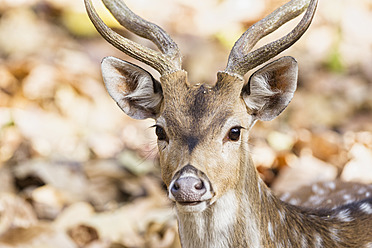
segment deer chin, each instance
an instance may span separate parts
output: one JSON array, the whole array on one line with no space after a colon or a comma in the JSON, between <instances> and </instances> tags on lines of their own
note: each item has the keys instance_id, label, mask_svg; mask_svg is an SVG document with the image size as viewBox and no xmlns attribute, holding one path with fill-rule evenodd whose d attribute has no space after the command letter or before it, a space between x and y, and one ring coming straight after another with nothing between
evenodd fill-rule
<instances>
[{"instance_id":1,"label":"deer chin","mask_svg":"<svg viewBox=\"0 0 372 248\"><path fill-rule=\"evenodd\" d=\"M205 200L205 201L184 202L176 202L176 207L179 212L189 213L193 213L202 212L208 208L210 204L210 202L209 200Z\"/></svg>"},{"instance_id":2,"label":"deer chin","mask_svg":"<svg viewBox=\"0 0 372 248\"><path fill-rule=\"evenodd\" d=\"M173 201L176 203L176 207L179 212L188 213L199 213L204 211L213 204L216 200L215 194L211 193L213 192L208 192L201 200L197 201L190 201L186 202L178 201Z\"/></svg>"}]
</instances>

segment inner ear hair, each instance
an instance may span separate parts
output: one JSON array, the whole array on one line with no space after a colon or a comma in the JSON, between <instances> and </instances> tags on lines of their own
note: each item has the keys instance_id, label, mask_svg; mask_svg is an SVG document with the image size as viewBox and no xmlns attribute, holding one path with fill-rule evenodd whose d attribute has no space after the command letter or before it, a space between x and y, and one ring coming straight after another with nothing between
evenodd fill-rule
<instances>
[{"instance_id":1,"label":"inner ear hair","mask_svg":"<svg viewBox=\"0 0 372 248\"><path fill-rule=\"evenodd\" d=\"M296 89L297 83L297 73L298 69L296 60L291 57L283 57L268 64L252 74L247 85L244 86L242 90L242 97L245 102L247 107L253 116L254 116L258 119L266 121L274 119L278 115L284 110L291 100Z\"/></svg>"},{"instance_id":2,"label":"inner ear hair","mask_svg":"<svg viewBox=\"0 0 372 248\"><path fill-rule=\"evenodd\" d=\"M277 94L281 93L279 89L272 88L268 80L272 80L272 75L271 77L270 72L265 72L253 77L252 77L248 84L246 84L243 90L247 90L245 91L248 92L249 97L245 100L245 102L248 108L254 112L259 110L263 108L266 103L266 101L262 99L268 99L276 94Z\"/></svg>"},{"instance_id":3,"label":"inner ear hair","mask_svg":"<svg viewBox=\"0 0 372 248\"><path fill-rule=\"evenodd\" d=\"M126 114L135 119L156 118L160 110L160 106L163 98L162 88L159 82L153 78L150 73L140 67L125 61L112 57L106 57L102 62L102 74L107 89L111 97L115 100L118 105Z\"/></svg>"},{"instance_id":4,"label":"inner ear hair","mask_svg":"<svg viewBox=\"0 0 372 248\"><path fill-rule=\"evenodd\" d=\"M134 90L123 96L123 99L127 99L129 101L133 101L144 108L152 109L157 107L160 103L162 99L162 89L159 82L150 75L151 77L144 76L143 72L137 71L133 71L131 76L135 82L136 86ZM152 87L148 86L152 83Z\"/></svg>"}]
</instances>

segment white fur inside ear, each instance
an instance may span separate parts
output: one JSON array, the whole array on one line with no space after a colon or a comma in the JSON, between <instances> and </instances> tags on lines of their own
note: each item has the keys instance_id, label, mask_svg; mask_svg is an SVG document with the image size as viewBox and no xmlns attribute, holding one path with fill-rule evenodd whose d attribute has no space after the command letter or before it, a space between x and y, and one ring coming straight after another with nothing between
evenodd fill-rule
<instances>
[{"instance_id":1,"label":"white fur inside ear","mask_svg":"<svg viewBox=\"0 0 372 248\"><path fill-rule=\"evenodd\" d=\"M132 76L138 83L136 89L123 97L125 99L132 100L136 101L137 104L145 108L154 108L159 105L162 99L162 95L160 93L156 94L154 94L153 82L152 78L147 75L141 74L143 73L133 72ZM123 94L125 94L124 91Z\"/></svg>"},{"instance_id":2,"label":"white fur inside ear","mask_svg":"<svg viewBox=\"0 0 372 248\"><path fill-rule=\"evenodd\" d=\"M270 87L269 82L268 84L269 77L268 73L262 73L264 74L255 75L252 79L250 83L250 94L243 98L248 108L252 110L259 110L263 108L266 103L265 99L281 92L278 89L274 90Z\"/></svg>"},{"instance_id":3,"label":"white fur inside ear","mask_svg":"<svg viewBox=\"0 0 372 248\"><path fill-rule=\"evenodd\" d=\"M101 69L106 88L110 95L124 112L131 117L136 119L155 118L160 105L163 98L160 83L155 80L147 71L133 64L113 57L106 57L102 62Z\"/></svg>"}]
</instances>

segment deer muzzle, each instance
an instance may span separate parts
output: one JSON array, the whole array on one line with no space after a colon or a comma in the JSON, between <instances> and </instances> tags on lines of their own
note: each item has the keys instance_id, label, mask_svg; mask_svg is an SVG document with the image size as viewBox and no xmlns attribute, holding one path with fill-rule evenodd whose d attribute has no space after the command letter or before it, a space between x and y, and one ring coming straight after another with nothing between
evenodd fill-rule
<instances>
[{"instance_id":1,"label":"deer muzzle","mask_svg":"<svg viewBox=\"0 0 372 248\"><path fill-rule=\"evenodd\" d=\"M214 195L212 187L210 182L207 176L202 172L191 165L186 165L179 171L175 174L171 183L168 190L168 194L170 199L176 203L178 207L183 208L188 211L194 211L193 206L201 205L205 206L209 205L209 202Z\"/></svg>"}]
</instances>

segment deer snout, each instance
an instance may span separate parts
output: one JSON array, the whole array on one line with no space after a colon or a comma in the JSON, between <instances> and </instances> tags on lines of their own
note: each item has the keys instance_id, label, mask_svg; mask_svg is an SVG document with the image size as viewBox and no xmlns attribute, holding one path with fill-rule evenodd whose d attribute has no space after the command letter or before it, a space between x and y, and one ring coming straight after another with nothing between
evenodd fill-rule
<instances>
[{"instance_id":1,"label":"deer snout","mask_svg":"<svg viewBox=\"0 0 372 248\"><path fill-rule=\"evenodd\" d=\"M201 201L202 197L207 191L207 190L202 180L198 178L192 177L185 177L177 179L174 183L171 189L171 193L176 201L180 203L186 203L197 202Z\"/></svg>"},{"instance_id":2,"label":"deer snout","mask_svg":"<svg viewBox=\"0 0 372 248\"><path fill-rule=\"evenodd\" d=\"M207 201L211 199L213 195L213 192L211 184L207 176L202 172L191 165L187 165L176 173L169 187L169 195L168 193L170 199L177 202L181 204L190 204Z\"/></svg>"}]
</instances>

